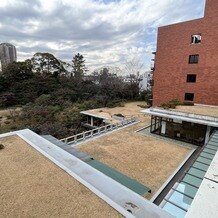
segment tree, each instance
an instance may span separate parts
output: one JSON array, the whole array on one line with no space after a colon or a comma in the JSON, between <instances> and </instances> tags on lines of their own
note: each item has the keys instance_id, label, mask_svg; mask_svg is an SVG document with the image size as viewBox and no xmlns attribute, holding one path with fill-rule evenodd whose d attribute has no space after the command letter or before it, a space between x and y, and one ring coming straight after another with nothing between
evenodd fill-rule
<instances>
[{"instance_id":1,"label":"tree","mask_svg":"<svg viewBox=\"0 0 218 218\"><path fill-rule=\"evenodd\" d=\"M95 72L92 74L93 78L94 81L97 86L97 96L95 96L97 100L103 104L103 106L108 106L109 102L111 105L111 103L121 101L122 98L123 100L123 89L125 85L122 80L120 76L119 78L116 74L112 73L110 73L108 68L106 67L99 72L100 73Z\"/></svg>"},{"instance_id":2,"label":"tree","mask_svg":"<svg viewBox=\"0 0 218 218\"><path fill-rule=\"evenodd\" d=\"M59 74L67 72L63 65L64 63L56 58L53 54L47 53L41 53L39 52L35 54L34 55L31 59L26 60L29 62L33 65L33 72L42 73L52 74L53 76L57 78L59 75Z\"/></svg>"},{"instance_id":3,"label":"tree","mask_svg":"<svg viewBox=\"0 0 218 218\"><path fill-rule=\"evenodd\" d=\"M3 76L12 86L14 83L15 82L19 82L25 80L27 80L33 77L32 69L32 65L28 62L14 62L10 64L3 70Z\"/></svg>"},{"instance_id":4,"label":"tree","mask_svg":"<svg viewBox=\"0 0 218 218\"><path fill-rule=\"evenodd\" d=\"M86 66L85 65L85 60L83 56L84 55L82 55L78 53L79 54L77 54L73 57L72 64L72 69L73 67L72 73L77 82L82 80L82 78L87 70Z\"/></svg>"},{"instance_id":5,"label":"tree","mask_svg":"<svg viewBox=\"0 0 218 218\"><path fill-rule=\"evenodd\" d=\"M143 64L137 59L133 59L128 62L126 62L125 69L126 74L127 72L127 77L129 81L129 90L131 94L131 98L133 99L136 98L137 95L139 95L140 89L140 80L141 82L140 76L140 72L141 72L143 68Z\"/></svg>"}]
</instances>

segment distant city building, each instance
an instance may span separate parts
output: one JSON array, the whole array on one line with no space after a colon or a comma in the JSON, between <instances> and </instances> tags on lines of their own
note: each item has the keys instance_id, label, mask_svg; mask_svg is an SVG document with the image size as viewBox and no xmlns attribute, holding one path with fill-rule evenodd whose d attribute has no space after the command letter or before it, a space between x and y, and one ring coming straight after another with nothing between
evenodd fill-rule
<instances>
[{"instance_id":1,"label":"distant city building","mask_svg":"<svg viewBox=\"0 0 218 218\"><path fill-rule=\"evenodd\" d=\"M153 106L157 106L167 102L173 99L177 99L182 102L190 102L209 105L218 105L218 42L217 38L218 32L218 0L207 0L206 3L205 15L203 18L161 27L158 30L157 50L155 54L155 65L152 67L154 71L153 84Z\"/></svg>"},{"instance_id":2,"label":"distant city building","mask_svg":"<svg viewBox=\"0 0 218 218\"><path fill-rule=\"evenodd\" d=\"M8 64L13 62L16 61L17 61L17 55L15 46L11 45L13 44L5 43L1 43L0 46L0 70L4 69Z\"/></svg>"},{"instance_id":3,"label":"distant city building","mask_svg":"<svg viewBox=\"0 0 218 218\"><path fill-rule=\"evenodd\" d=\"M153 75L153 71L148 71L140 75L140 81L139 86L141 90L150 90L151 88L151 84Z\"/></svg>"},{"instance_id":4,"label":"distant city building","mask_svg":"<svg viewBox=\"0 0 218 218\"><path fill-rule=\"evenodd\" d=\"M153 71L147 71L141 74L137 73L136 75L134 74L127 75L125 76L121 76L121 77L125 83L138 82L139 82L139 87L140 91L146 90L150 90L151 88L151 84L153 75Z\"/></svg>"}]
</instances>

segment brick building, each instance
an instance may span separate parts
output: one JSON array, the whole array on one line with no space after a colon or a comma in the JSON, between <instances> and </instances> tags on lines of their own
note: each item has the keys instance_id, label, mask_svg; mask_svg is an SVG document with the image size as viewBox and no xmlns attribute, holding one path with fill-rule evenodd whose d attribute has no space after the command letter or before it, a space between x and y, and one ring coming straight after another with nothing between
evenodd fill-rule
<instances>
[{"instance_id":1,"label":"brick building","mask_svg":"<svg viewBox=\"0 0 218 218\"><path fill-rule=\"evenodd\" d=\"M161 27L158 30L157 50L154 61L155 60L153 92L153 106L157 106L163 103L165 103L173 99L177 99L182 102L189 101L200 104L213 105L218 105L218 42L217 38L218 34L218 0L206 0L205 14L203 18Z\"/></svg>"}]
</instances>

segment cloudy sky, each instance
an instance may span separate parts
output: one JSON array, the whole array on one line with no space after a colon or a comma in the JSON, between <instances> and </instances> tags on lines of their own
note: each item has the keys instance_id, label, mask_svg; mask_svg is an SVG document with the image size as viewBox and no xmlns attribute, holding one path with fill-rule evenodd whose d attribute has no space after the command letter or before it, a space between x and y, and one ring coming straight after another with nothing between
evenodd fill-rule
<instances>
[{"instance_id":1,"label":"cloudy sky","mask_svg":"<svg viewBox=\"0 0 218 218\"><path fill-rule=\"evenodd\" d=\"M144 68L148 70L150 66L151 52L155 51L156 41L157 27L164 25L188 20L198 18L203 16L205 0L101 0L0 0L0 42L8 42L13 44L17 47L18 57L19 60L24 60L31 57L35 52L48 52L52 53L57 57L68 62L72 60L73 55L79 52L85 55L90 70L103 66L121 66L134 58L139 60L144 63Z\"/></svg>"}]
</instances>

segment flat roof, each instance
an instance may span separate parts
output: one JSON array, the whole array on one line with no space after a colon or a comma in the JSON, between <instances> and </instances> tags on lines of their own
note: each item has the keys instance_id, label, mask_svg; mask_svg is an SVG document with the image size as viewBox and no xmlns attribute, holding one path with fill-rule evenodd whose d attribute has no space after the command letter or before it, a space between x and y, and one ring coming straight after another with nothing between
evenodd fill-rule
<instances>
[{"instance_id":1,"label":"flat roof","mask_svg":"<svg viewBox=\"0 0 218 218\"><path fill-rule=\"evenodd\" d=\"M169 110L157 108L150 108L140 111L143 113L156 116L163 117L171 119L175 119L189 122L196 123L208 126L218 127L218 117L202 115L192 113L176 111L174 110Z\"/></svg>"},{"instance_id":2,"label":"flat roof","mask_svg":"<svg viewBox=\"0 0 218 218\"><path fill-rule=\"evenodd\" d=\"M122 217L119 213L107 204L88 189L73 178L72 177L34 149L18 136L12 136L0 139L0 143L4 144L5 148L0 151L0 170L1 174L0 179L1 188L0 190L1 202L0 206L1 216L6 217L30 216L45 217L52 217L63 215L67 217L71 217L75 216L79 217L84 216L91 216L89 215L100 217Z\"/></svg>"},{"instance_id":3,"label":"flat roof","mask_svg":"<svg viewBox=\"0 0 218 218\"><path fill-rule=\"evenodd\" d=\"M130 177L145 185L151 189L151 194L146 195L146 198L151 198L159 189L168 178L179 166L192 150L192 148L184 147L175 143L153 137L145 136L140 134L135 131L143 127L150 125L150 117L146 117L141 114L139 119L143 122L141 122L126 128L117 131L112 134L102 136L91 141L88 141L78 145L77 148L82 151L89 154L94 158Z\"/></svg>"},{"instance_id":4,"label":"flat roof","mask_svg":"<svg viewBox=\"0 0 218 218\"><path fill-rule=\"evenodd\" d=\"M177 106L176 109L171 109L169 110L175 111L189 113L195 114L208 116L213 117L218 117L218 106L199 105L195 105L193 106Z\"/></svg>"},{"instance_id":5,"label":"flat roof","mask_svg":"<svg viewBox=\"0 0 218 218\"><path fill-rule=\"evenodd\" d=\"M71 217L74 215L80 217L95 216L99 217L106 216L116 216L117 214L109 211L100 204L95 204L95 198L92 199L88 197L93 193L105 201L109 205L115 209L121 214L126 217L146 217L151 218L155 216L160 217L171 217L171 215L152 203L124 186L90 166L76 157L72 155L40 136L28 129L12 132L0 135L1 140L9 136L18 136L25 141L28 149L33 149L34 153L46 160L60 172L65 172L70 175L72 180L76 180L89 189L84 190L77 186L74 193L69 192L70 187L65 184L65 176L55 172L50 172L40 159L35 160L34 155L25 155L29 153L22 149L20 150L20 146L15 142L17 141L13 139L11 146L13 149L14 147L18 150L13 151L8 163L7 157L5 157L5 161L8 165L3 164L6 178L3 175L3 183L7 179L15 178L11 186L5 190L1 188L0 194L9 191L11 191L3 197L6 199L4 203L10 208L18 202L13 199L14 196L18 199L23 196L24 200L23 202L29 205L28 209L35 206L32 201L37 203L39 201L40 208L36 207L37 210L42 211L42 216L59 216L60 214L64 214L64 216ZM53 209L46 213L47 206L52 208L51 204L57 207L54 210L58 212L52 215ZM58 188L63 186L66 194L70 193L71 195L67 196L67 204L65 201L65 196L62 195L62 189ZM14 175L13 172L7 173L7 166L16 168ZM64 211L65 203L67 206L71 204L71 211ZM26 207L24 203L22 206L18 207L17 214ZM46 169L45 173L41 174L41 168ZM23 191L20 197L19 187L21 187ZM20 163L24 161L19 174ZM45 195L40 193L44 191L44 187L46 188ZM6 152L7 148L7 145L6 148L0 151ZM58 177L63 183L59 184ZM45 180L45 184L41 184L40 182ZM80 202L82 202L82 207L80 210ZM32 215L30 211L26 216ZM12 195L15 190L17 195ZM55 175L55 181L51 180ZM32 183L27 180L31 178ZM38 216L38 211L33 210L37 214ZM36 171L31 171L33 167ZM38 187L40 191L34 189ZM80 190L81 194L83 198L80 198ZM63 203L59 204L59 201L63 201ZM9 197L9 202L8 204L7 197ZM33 184L35 188L31 189ZM72 201L70 197L75 198ZM95 214L95 208L98 213ZM26 158L29 162L25 162ZM12 185L16 182L15 186Z\"/></svg>"},{"instance_id":6,"label":"flat roof","mask_svg":"<svg viewBox=\"0 0 218 218\"><path fill-rule=\"evenodd\" d=\"M141 112L140 114L141 107L137 106L140 105L145 105L145 102L143 101L139 101L137 102L131 102L125 103L123 107L118 107L110 108L104 107L106 108L99 108L90 110L82 111L81 114L82 114L99 118L107 120L109 122L113 123L119 121L113 118L113 116L116 114L121 114L126 117L131 117L135 116L136 117L140 116Z\"/></svg>"}]
</instances>

